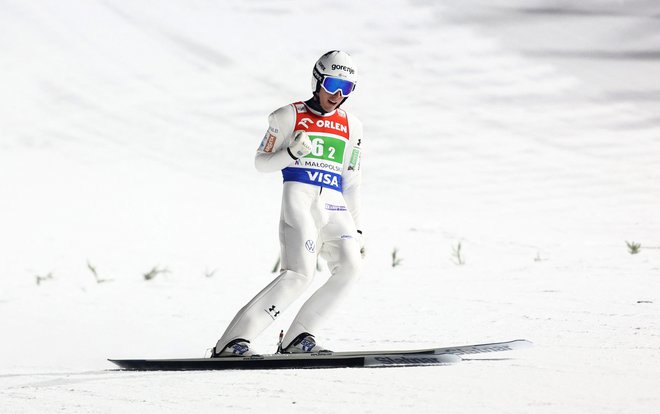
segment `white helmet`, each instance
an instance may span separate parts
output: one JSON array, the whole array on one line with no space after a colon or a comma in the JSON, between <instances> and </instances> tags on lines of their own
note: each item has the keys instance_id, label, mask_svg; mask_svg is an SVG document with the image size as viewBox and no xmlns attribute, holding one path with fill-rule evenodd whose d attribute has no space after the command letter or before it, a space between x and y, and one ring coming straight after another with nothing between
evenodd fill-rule
<instances>
[{"instance_id":1,"label":"white helmet","mask_svg":"<svg viewBox=\"0 0 660 414\"><path fill-rule=\"evenodd\" d=\"M357 81L357 69L353 62L351 56L347 53L342 51L334 50L326 53L320 57L314 66L311 86L314 93L318 92L322 82L327 77L343 79L353 84L351 91L354 89ZM345 97L349 93L344 93Z\"/></svg>"}]
</instances>

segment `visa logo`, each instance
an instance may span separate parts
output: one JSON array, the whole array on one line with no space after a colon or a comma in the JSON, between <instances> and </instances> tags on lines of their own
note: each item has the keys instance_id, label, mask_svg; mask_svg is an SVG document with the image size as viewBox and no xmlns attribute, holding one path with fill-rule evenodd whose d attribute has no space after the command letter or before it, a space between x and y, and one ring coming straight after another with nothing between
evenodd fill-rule
<instances>
[{"instance_id":1,"label":"visa logo","mask_svg":"<svg viewBox=\"0 0 660 414\"><path fill-rule=\"evenodd\" d=\"M339 187L339 183L336 175L331 174L327 173L323 173L318 171L306 171L310 180L311 181L321 183L335 187Z\"/></svg>"}]
</instances>

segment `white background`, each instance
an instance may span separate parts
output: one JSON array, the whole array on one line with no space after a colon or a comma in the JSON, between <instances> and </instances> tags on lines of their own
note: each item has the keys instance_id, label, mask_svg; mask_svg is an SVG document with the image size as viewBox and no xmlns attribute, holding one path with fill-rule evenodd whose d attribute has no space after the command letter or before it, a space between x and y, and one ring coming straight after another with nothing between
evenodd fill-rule
<instances>
[{"instance_id":1,"label":"white background","mask_svg":"<svg viewBox=\"0 0 660 414\"><path fill-rule=\"evenodd\" d=\"M660 408L657 380L660 376L660 104L660 8L651 1L594 0L577 2L553 0L330 2L296 1L7 1L0 2L0 411L9 413L234 412L654 413ZM267 126L267 115L280 106L310 97L311 66L322 53L333 48L350 51L360 69L358 88L344 106L364 121L364 218L368 252L361 281L317 338L323 346L335 350L416 348L526 338L536 343L533 349L443 367L239 372L138 373L115 371L106 358L200 357L212 346L238 309L269 281L279 250L277 234L282 176L256 173L252 158ZM289 311L253 343L258 352L269 352L295 312ZM625 241L641 242L641 253L630 255ZM465 264L459 266L451 250L460 243ZM148 282L142 276L154 268L165 270ZM403 261L396 269L391 266L393 249ZM319 272L315 287L329 275ZM97 283L89 263L104 282Z\"/></svg>"}]
</instances>

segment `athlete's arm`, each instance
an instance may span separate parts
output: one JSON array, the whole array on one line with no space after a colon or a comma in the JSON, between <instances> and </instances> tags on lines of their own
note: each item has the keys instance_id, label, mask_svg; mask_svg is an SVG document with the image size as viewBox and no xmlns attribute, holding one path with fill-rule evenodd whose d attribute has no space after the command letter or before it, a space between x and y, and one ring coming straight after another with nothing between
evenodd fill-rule
<instances>
[{"instance_id":1,"label":"athlete's arm","mask_svg":"<svg viewBox=\"0 0 660 414\"><path fill-rule=\"evenodd\" d=\"M277 110L269 115L269 127L255 155L255 166L258 171L263 172L273 172L281 170L294 162L295 158L288 149L293 137L293 129L295 122L295 110L292 105L288 105Z\"/></svg>"},{"instance_id":2,"label":"athlete's arm","mask_svg":"<svg viewBox=\"0 0 660 414\"><path fill-rule=\"evenodd\" d=\"M361 147L362 143L363 131L361 122L355 117L349 114L349 129L350 131L348 159L345 160L342 174L343 190L342 192L348 208L354 220L357 230L361 229L360 211L361 209L361 194L360 190L361 182L361 164L362 152Z\"/></svg>"}]
</instances>

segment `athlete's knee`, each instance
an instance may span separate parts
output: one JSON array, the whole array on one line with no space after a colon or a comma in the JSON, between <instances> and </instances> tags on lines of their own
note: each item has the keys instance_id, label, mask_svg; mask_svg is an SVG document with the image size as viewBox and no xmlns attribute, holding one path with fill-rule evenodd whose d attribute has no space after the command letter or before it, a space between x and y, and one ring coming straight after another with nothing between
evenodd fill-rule
<instances>
[{"instance_id":1,"label":"athlete's knee","mask_svg":"<svg viewBox=\"0 0 660 414\"><path fill-rule=\"evenodd\" d=\"M303 290L308 287L311 283L313 278L313 274L304 274L304 273L286 269L282 271L279 277L280 281L287 284L292 288L296 289Z\"/></svg>"},{"instance_id":2,"label":"athlete's knee","mask_svg":"<svg viewBox=\"0 0 660 414\"><path fill-rule=\"evenodd\" d=\"M361 269L362 261L361 255L359 251L359 245L354 248L349 249L345 256L345 262L344 266L352 272L358 275Z\"/></svg>"},{"instance_id":3,"label":"athlete's knee","mask_svg":"<svg viewBox=\"0 0 660 414\"><path fill-rule=\"evenodd\" d=\"M333 273L341 273L346 275L346 277L355 278L359 275L361 268L362 261L360 252L359 251L359 245L355 239L345 239L337 244L336 259L334 265Z\"/></svg>"}]
</instances>

